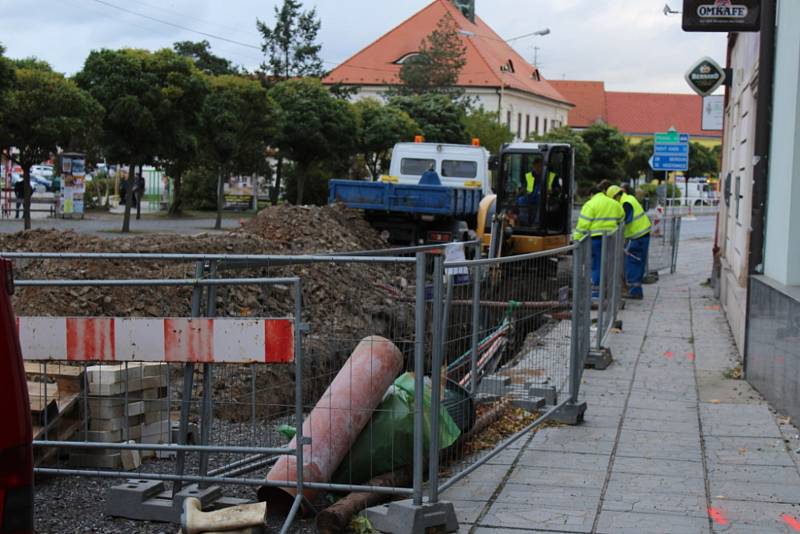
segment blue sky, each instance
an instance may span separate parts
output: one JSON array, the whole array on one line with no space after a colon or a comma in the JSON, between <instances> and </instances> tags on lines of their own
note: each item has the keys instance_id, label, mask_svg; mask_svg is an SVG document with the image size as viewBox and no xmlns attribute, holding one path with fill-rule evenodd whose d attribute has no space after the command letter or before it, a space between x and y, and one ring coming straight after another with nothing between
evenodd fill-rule
<instances>
[{"instance_id":1,"label":"blue sky","mask_svg":"<svg viewBox=\"0 0 800 534\"><path fill-rule=\"evenodd\" d=\"M477 13L502 36L509 38L546 28L552 30L549 35L516 41L514 45L520 53L531 61L536 53L541 71L549 79L604 80L608 90L671 92L690 92L682 76L693 62L703 56L710 56L722 64L725 58L726 34L694 34L681 32L679 15L665 16L663 11L665 0L477 0ZM93 49L129 46L153 49L171 46L174 41L208 39L216 53L252 70L261 62L260 38L255 26L256 17L271 22L275 0L0 0L0 40L11 57L35 56L48 61L58 70L71 74L80 69L87 54ZM305 2L306 7L316 7L322 22L321 39L326 67L333 67L429 3L429 0L318 0ZM236 44L200 35L110 7L108 3L197 31L216 35L242 44ZM681 0L667 0L673 9L681 10Z\"/></svg>"}]
</instances>

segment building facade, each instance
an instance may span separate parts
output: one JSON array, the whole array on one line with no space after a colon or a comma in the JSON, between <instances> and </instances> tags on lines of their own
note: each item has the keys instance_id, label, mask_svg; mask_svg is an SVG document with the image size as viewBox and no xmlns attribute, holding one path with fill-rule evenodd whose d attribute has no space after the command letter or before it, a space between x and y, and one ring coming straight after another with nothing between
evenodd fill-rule
<instances>
[{"instance_id":1,"label":"building facade","mask_svg":"<svg viewBox=\"0 0 800 534\"><path fill-rule=\"evenodd\" d=\"M542 77L538 69L532 66L475 14L474 2L454 2L450 0L436 0L337 67L322 82L326 84L356 87L354 100L370 97L382 99L390 88L400 83L399 73L403 62L418 53L421 42L434 31L442 17L451 16L458 27L461 40L466 49L465 64L457 84L484 109L498 114L498 120L506 125L519 141L533 133L544 133L553 128L566 124L571 104Z\"/></svg>"}]
</instances>

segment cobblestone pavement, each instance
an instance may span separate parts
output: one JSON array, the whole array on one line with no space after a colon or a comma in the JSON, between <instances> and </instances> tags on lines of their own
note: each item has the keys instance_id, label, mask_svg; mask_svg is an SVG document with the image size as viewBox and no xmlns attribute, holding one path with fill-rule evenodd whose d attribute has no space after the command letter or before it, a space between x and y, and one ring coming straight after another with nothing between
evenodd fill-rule
<instances>
[{"instance_id":1,"label":"cobblestone pavement","mask_svg":"<svg viewBox=\"0 0 800 534\"><path fill-rule=\"evenodd\" d=\"M476 534L529 532L618 533L800 533L800 474L798 470L798 429L773 412L761 396L744 381L726 378L738 359L728 325L710 288L703 284L711 270L711 241L707 239L682 240L677 275L662 275L659 284L646 286L646 300L629 302L622 314L623 332L611 334L609 345L616 362L604 371L586 370L581 393L589 406L582 426L547 428L518 443L441 496L455 503L462 531Z\"/></svg>"}]
</instances>

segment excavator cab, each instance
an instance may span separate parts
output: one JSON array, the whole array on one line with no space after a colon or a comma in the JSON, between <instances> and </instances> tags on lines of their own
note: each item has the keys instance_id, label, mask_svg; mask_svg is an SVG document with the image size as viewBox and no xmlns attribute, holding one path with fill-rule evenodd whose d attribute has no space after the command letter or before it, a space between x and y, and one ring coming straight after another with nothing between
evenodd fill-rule
<instances>
[{"instance_id":1,"label":"excavator cab","mask_svg":"<svg viewBox=\"0 0 800 534\"><path fill-rule=\"evenodd\" d=\"M491 163L495 176L493 187L495 194L487 196L482 200L478 216L478 234L483 243L489 257L530 253L557 248L569 244L572 221L572 202L574 191L574 151L570 145L558 143L515 143L504 145Z\"/></svg>"}]
</instances>

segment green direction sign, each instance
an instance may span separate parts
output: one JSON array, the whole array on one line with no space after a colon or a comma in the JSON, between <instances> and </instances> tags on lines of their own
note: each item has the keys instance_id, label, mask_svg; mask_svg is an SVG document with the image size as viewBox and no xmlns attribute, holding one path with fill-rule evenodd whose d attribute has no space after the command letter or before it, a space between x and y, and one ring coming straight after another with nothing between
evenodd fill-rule
<instances>
[{"instance_id":1,"label":"green direction sign","mask_svg":"<svg viewBox=\"0 0 800 534\"><path fill-rule=\"evenodd\" d=\"M680 133L676 131L671 132L659 133L655 133L655 144L663 144L680 143Z\"/></svg>"},{"instance_id":2,"label":"green direction sign","mask_svg":"<svg viewBox=\"0 0 800 534\"><path fill-rule=\"evenodd\" d=\"M718 87L724 83L726 78L724 69L712 59L708 57L704 57L695 63L688 71L685 76L686 81L695 92L701 96L707 96L714 92Z\"/></svg>"}]
</instances>

